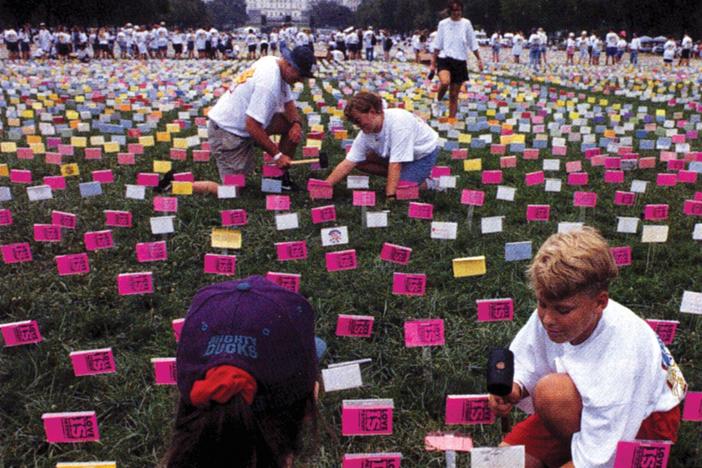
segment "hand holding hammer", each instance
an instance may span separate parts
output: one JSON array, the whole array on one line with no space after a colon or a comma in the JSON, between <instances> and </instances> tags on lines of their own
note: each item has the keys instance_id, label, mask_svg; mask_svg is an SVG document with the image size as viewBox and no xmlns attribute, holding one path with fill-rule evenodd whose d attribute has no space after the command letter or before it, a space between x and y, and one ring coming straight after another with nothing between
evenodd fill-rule
<instances>
[{"instance_id":1,"label":"hand holding hammer","mask_svg":"<svg viewBox=\"0 0 702 468\"><path fill-rule=\"evenodd\" d=\"M487 368L487 387L489 395L489 404L491 409L496 415L500 417L503 433L509 432L510 428L509 421L507 417L514 404L518 403L524 396L520 385L513 382L514 374L514 355L509 349L501 348L495 348L490 351Z\"/></svg>"}]
</instances>

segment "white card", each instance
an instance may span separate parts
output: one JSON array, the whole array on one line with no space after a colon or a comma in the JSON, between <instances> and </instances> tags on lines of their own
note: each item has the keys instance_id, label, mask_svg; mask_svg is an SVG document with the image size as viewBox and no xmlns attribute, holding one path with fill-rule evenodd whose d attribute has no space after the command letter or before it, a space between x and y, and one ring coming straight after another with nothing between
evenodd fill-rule
<instances>
[{"instance_id":1,"label":"white card","mask_svg":"<svg viewBox=\"0 0 702 468\"><path fill-rule=\"evenodd\" d=\"M299 228L299 224L298 213L289 213L279 214L275 215L276 229L279 230L284 230L295 229Z\"/></svg>"},{"instance_id":2,"label":"white card","mask_svg":"<svg viewBox=\"0 0 702 468\"><path fill-rule=\"evenodd\" d=\"M560 160L556 159L545 159L544 158L542 167L544 171L559 171L560 169Z\"/></svg>"},{"instance_id":3,"label":"white card","mask_svg":"<svg viewBox=\"0 0 702 468\"><path fill-rule=\"evenodd\" d=\"M349 241L348 234L348 230L346 226L336 226L338 227L333 227L321 229L321 233L322 245L326 247L347 244Z\"/></svg>"},{"instance_id":4,"label":"white card","mask_svg":"<svg viewBox=\"0 0 702 468\"><path fill-rule=\"evenodd\" d=\"M702 223L696 223L694 227L692 236L694 241L695 240L702 240Z\"/></svg>"},{"instance_id":5,"label":"white card","mask_svg":"<svg viewBox=\"0 0 702 468\"><path fill-rule=\"evenodd\" d=\"M683 294L680 308L680 312L685 313L702 314L702 293L689 291L684 291Z\"/></svg>"},{"instance_id":6,"label":"white card","mask_svg":"<svg viewBox=\"0 0 702 468\"><path fill-rule=\"evenodd\" d=\"M456 188L457 184L457 176L440 176L439 179L439 187L442 188Z\"/></svg>"},{"instance_id":7,"label":"white card","mask_svg":"<svg viewBox=\"0 0 702 468\"><path fill-rule=\"evenodd\" d=\"M237 194L237 187L233 185L218 185L217 194L219 199L227 199L236 198Z\"/></svg>"},{"instance_id":8,"label":"white card","mask_svg":"<svg viewBox=\"0 0 702 468\"><path fill-rule=\"evenodd\" d=\"M471 451L471 468L523 468L525 465L525 447L522 445L514 445L516 446L496 447L474 447Z\"/></svg>"},{"instance_id":9,"label":"white card","mask_svg":"<svg viewBox=\"0 0 702 468\"><path fill-rule=\"evenodd\" d=\"M633 217L618 217L617 232L624 233L634 234L638 231L639 218Z\"/></svg>"},{"instance_id":10,"label":"white card","mask_svg":"<svg viewBox=\"0 0 702 468\"><path fill-rule=\"evenodd\" d=\"M583 229L584 223L580 222L561 222L559 223L558 224L558 233L566 233L579 230Z\"/></svg>"},{"instance_id":11,"label":"white card","mask_svg":"<svg viewBox=\"0 0 702 468\"><path fill-rule=\"evenodd\" d=\"M352 189L369 189L369 176L353 175L349 175L347 178L347 188Z\"/></svg>"},{"instance_id":12,"label":"white card","mask_svg":"<svg viewBox=\"0 0 702 468\"><path fill-rule=\"evenodd\" d=\"M668 236L669 226L665 225L645 225L643 226L641 242L646 243L662 243L667 241Z\"/></svg>"},{"instance_id":13,"label":"white card","mask_svg":"<svg viewBox=\"0 0 702 468\"><path fill-rule=\"evenodd\" d=\"M504 216L496 216L492 217L483 217L481 220L481 230L482 234L486 234L502 232L503 228L503 220Z\"/></svg>"},{"instance_id":14,"label":"white card","mask_svg":"<svg viewBox=\"0 0 702 468\"><path fill-rule=\"evenodd\" d=\"M547 192L560 192L562 187L562 179L548 178L546 180L545 178L545 183L544 190Z\"/></svg>"},{"instance_id":15,"label":"white card","mask_svg":"<svg viewBox=\"0 0 702 468\"><path fill-rule=\"evenodd\" d=\"M26 188L29 201L37 201L51 199L53 198L51 188L49 185L39 185Z\"/></svg>"},{"instance_id":16,"label":"white card","mask_svg":"<svg viewBox=\"0 0 702 468\"><path fill-rule=\"evenodd\" d=\"M8 201L12 200L12 196L11 192L10 187L2 186L0 186L0 202L4 201Z\"/></svg>"},{"instance_id":17,"label":"white card","mask_svg":"<svg viewBox=\"0 0 702 468\"><path fill-rule=\"evenodd\" d=\"M361 387L363 385L361 372L359 364L355 362L355 364L339 366L332 368L322 370L322 375L324 390L328 392L343 390Z\"/></svg>"},{"instance_id":18,"label":"white card","mask_svg":"<svg viewBox=\"0 0 702 468\"><path fill-rule=\"evenodd\" d=\"M638 180L632 180L630 190L635 193L645 193L647 187L648 181Z\"/></svg>"},{"instance_id":19,"label":"white card","mask_svg":"<svg viewBox=\"0 0 702 468\"><path fill-rule=\"evenodd\" d=\"M383 228L388 226L388 211L381 211L379 212L366 212L366 226L369 228Z\"/></svg>"},{"instance_id":20,"label":"white card","mask_svg":"<svg viewBox=\"0 0 702 468\"><path fill-rule=\"evenodd\" d=\"M497 190L496 199L499 200L509 201L513 201L516 193L516 188L504 186L498 186Z\"/></svg>"},{"instance_id":21,"label":"white card","mask_svg":"<svg viewBox=\"0 0 702 468\"><path fill-rule=\"evenodd\" d=\"M431 228L430 237L433 239L447 239L449 240L456 239L457 235L457 223L453 222L439 222L435 221L431 223Z\"/></svg>"},{"instance_id":22,"label":"white card","mask_svg":"<svg viewBox=\"0 0 702 468\"><path fill-rule=\"evenodd\" d=\"M140 185L136 185L126 184L125 187L126 187L125 194L125 198L139 200L145 200L145 186Z\"/></svg>"},{"instance_id":23,"label":"white card","mask_svg":"<svg viewBox=\"0 0 702 468\"><path fill-rule=\"evenodd\" d=\"M176 216L163 216L159 217L150 217L150 223L152 234L166 234L174 232L174 225L173 221Z\"/></svg>"}]
</instances>

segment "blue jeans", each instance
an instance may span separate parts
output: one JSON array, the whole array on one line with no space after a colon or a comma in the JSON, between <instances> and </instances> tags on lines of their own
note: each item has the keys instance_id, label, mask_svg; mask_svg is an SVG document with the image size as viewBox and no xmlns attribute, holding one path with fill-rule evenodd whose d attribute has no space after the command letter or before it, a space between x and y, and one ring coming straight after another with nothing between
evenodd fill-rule
<instances>
[{"instance_id":1,"label":"blue jeans","mask_svg":"<svg viewBox=\"0 0 702 468\"><path fill-rule=\"evenodd\" d=\"M634 65L638 65L638 50L631 50L630 53L630 64Z\"/></svg>"},{"instance_id":2,"label":"blue jeans","mask_svg":"<svg viewBox=\"0 0 702 468\"><path fill-rule=\"evenodd\" d=\"M366 60L369 61L373 61L374 59L374 48L370 47L372 48L366 48L365 50Z\"/></svg>"},{"instance_id":3,"label":"blue jeans","mask_svg":"<svg viewBox=\"0 0 702 468\"><path fill-rule=\"evenodd\" d=\"M420 159L409 162L402 163L400 177L400 181L413 182L419 184L423 183L430 175L432 169L436 162L439 151L438 145L431 153Z\"/></svg>"}]
</instances>

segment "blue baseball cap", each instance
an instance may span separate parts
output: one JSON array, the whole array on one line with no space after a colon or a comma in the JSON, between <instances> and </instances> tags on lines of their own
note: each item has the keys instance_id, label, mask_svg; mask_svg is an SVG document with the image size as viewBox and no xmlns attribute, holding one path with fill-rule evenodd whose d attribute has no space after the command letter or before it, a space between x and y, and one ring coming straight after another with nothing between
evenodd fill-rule
<instances>
[{"instance_id":1,"label":"blue baseball cap","mask_svg":"<svg viewBox=\"0 0 702 468\"><path fill-rule=\"evenodd\" d=\"M303 46L297 46L292 51L285 46L281 47L281 53L284 59L292 65L300 73L302 77L310 78L313 77L313 73L316 60L313 50L309 47Z\"/></svg>"}]
</instances>

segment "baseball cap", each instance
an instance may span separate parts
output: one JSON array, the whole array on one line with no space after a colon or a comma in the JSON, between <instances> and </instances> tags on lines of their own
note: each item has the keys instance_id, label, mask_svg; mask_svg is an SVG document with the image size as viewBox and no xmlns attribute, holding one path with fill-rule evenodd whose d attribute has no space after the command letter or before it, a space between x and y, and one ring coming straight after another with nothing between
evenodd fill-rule
<instances>
[{"instance_id":1,"label":"baseball cap","mask_svg":"<svg viewBox=\"0 0 702 468\"><path fill-rule=\"evenodd\" d=\"M292 51L286 47L281 47L281 53L286 61L293 65L303 77L309 78L313 77L313 68L316 63L314 53L311 48L303 46L297 46Z\"/></svg>"},{"instance_id":2,"label":"baseball cap","mask_svg":"<svg viewBox=\"0 0 702 468\"><path fill-rule=\"evenodd\" d=\"M230 281L209 285L199 290L194 297L184 323L177 351L177 383L182 399L191 404L190 393L195 380L203 379L210 368L225 365L235 366L251 374L256 381L258 389L251 407L255 411L268 411L282 408L306 397L313 390L318 372L318 354L325 345L316 341L314 333L314 310L303 296L285 289L259 276L252 276L242 280Z\"/></svg>"}]
</instances>

